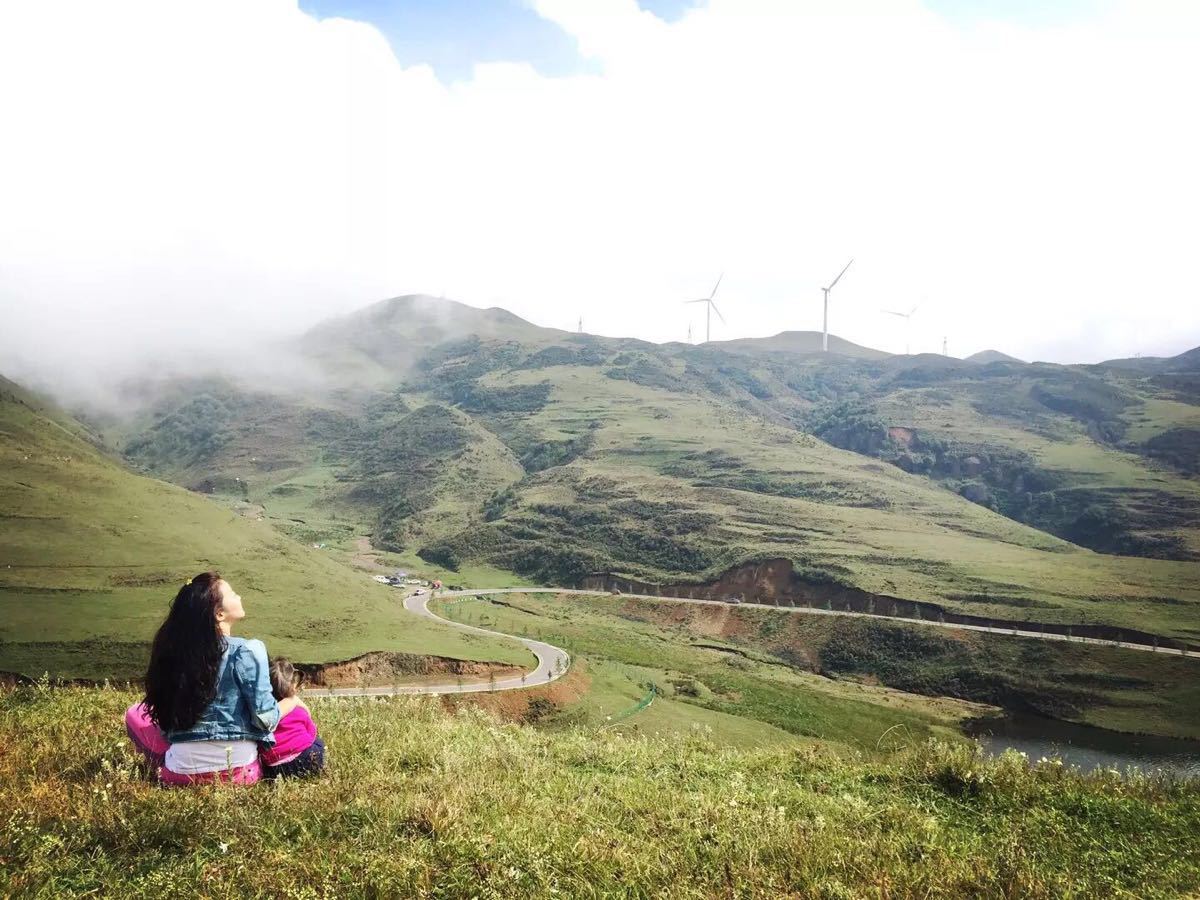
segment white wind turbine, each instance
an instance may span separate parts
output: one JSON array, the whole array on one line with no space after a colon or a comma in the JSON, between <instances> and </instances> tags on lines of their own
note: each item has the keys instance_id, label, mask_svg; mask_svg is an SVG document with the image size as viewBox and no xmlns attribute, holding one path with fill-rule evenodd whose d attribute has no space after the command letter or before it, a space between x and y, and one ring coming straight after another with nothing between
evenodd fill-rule
<instances>
[{"instance_id":1,"label":"white wind turbine","mask_svg":"<svg viewBox=\"0 0 1200 900\"><path fill-rule=\"evenodd\" d=\"M828 287L822 288L824 295L824 304L823 337L822 348L823 352L828 352L828 309L829 293L848 269L854 260L853 257Z\"/></svg>"},{"instance_id":2,"label":"white wind turbine","mask_svg":"<svg viewBox=\"0 0 1200 900\"><path fill-rule=\"evenodd\" d=\"M723 272L719 277L710 294L709 297L692 300L684 301L685 304L706 303L706 342L710 341L711 333L711 313L715 311L722 324L726 324L724 318L716 307L714 301L715 294L723 277Z\"/></svg>"},{"instance_id":3,"label":"white wind turbine","mask_svg":"<svg viewBox=\"0 0 1200 900\"><path fill-rule=\"evenodd\" d=\"M882 312L905 319L905 355L910 355L910 333L911 319L920 306L915 306L907 313L890 310L882 310Z\"/></svg>"}]
</instances>

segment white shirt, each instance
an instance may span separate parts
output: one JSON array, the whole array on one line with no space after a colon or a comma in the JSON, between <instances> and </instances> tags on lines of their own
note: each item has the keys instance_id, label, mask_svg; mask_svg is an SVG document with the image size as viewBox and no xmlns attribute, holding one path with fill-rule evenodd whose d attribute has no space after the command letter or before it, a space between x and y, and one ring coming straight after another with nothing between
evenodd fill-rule
<instances>
[{"instance_id":1,"label":"white shirt","mask_svg":"<svg viewBox=\"0 0 1200 900\"><path fill-rule=\"evenodd\" d=\"M191 775L222 771L248 765L256 760L258 749L255 741L233 740L235 741L189 741L172 744L167 751L165 759L166 768L175 773L185 775Z\"/></svg>"}]
</instances>

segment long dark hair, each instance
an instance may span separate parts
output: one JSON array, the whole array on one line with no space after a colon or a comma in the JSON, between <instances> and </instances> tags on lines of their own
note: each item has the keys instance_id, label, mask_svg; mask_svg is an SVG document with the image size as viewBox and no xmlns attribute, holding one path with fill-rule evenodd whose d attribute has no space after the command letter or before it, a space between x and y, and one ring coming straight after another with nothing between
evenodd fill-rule
<instances>
[{"instance_id":1,"label":"long dark hair","mask_svg":"<svg viewBox=\"0 0 1200 900\"><path fill-rule=\"evenodd\" d=\"M145 705L151 719L164 731L187 729L196 723L215 695L218 669L226 644L215 616L221 604L220 574L213 570L196 576L180 589L173 600L167 617L155 635L145 681L146 687Z\"/></svg>"}]
</instances>

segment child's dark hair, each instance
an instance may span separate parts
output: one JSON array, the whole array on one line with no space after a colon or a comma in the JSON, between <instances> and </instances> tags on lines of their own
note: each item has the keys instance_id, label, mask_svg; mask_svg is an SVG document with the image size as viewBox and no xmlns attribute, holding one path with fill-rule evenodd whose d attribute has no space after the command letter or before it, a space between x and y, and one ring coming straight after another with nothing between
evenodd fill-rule
<instances>
[{"instance_id":1,"label":"child's dark hair","mask_svg":"<svg viewBox=\"0 0 1200 900\"><path fill-rule=\"evenodd\" d=\"M273 694L278 701L295 695L299 684L298 674L290 661L286 658L279 657L271 660L269 668L269 675Z\"/></svg>"}]
</instances>

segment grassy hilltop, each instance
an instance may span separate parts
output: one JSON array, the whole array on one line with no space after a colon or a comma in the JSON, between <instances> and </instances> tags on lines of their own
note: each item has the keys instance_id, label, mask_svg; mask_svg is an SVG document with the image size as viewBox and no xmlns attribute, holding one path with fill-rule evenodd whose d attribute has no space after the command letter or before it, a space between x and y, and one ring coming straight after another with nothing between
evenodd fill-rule
<instances>
[{"instance_id":1,"label":"grassy hilltop","mask_svg":"<svg viewBox=\"0 0 1200 900\"><path fill-rule=\"evenodd\" d=\"M473 709L449 715L435 700L316 701L313 714L330 747L330 771L317 782L166 791L145 783L118 720L133 695L108 689L0 689L0 884L10 896L202 896L661 897L1178 897L1200 890L1200 786L1159 777L1122 778L1108 771L1085 776L1054 761L1027 761L1015 753L987 762L966 746L923 743L870 758L848 758L811 748L732 749L714 743L700 731L674 739L634 738L582 728L553 732L499 722Z\"/></svg>"}]
</instances>

